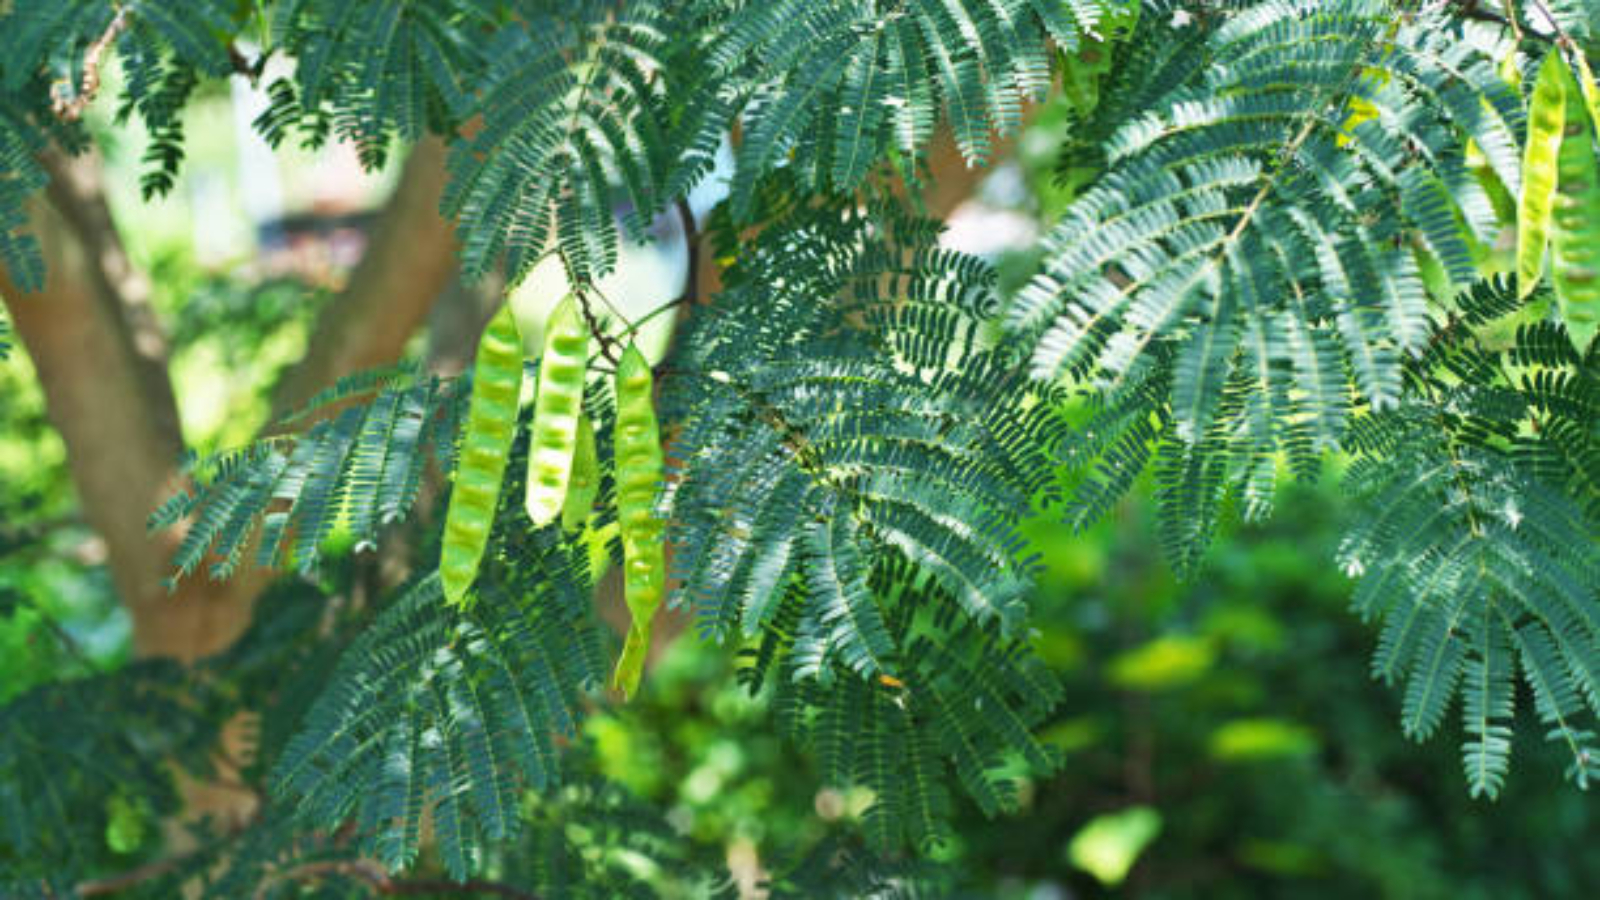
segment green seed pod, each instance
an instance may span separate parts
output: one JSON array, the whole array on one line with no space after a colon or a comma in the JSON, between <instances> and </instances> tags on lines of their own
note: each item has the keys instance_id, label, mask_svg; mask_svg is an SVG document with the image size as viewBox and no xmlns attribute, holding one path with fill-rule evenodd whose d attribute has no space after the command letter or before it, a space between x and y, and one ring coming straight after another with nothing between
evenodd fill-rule
<instances>
[{"instance_id":1,"label":"green seed pod","mask_svg":"<svg viewBox=\"0 0 1600 900\"><path fill-rule=\"evenodd\" d=\"M574 296L569 294L557 305L547 324L540 367L538 389L529 447L525 507L535 527L547 525L561 513L566 498L578 436L589 343L589 333Z\"/></svg>"},{"instance_id":2,"label":"green seed pod","mask_svg":"<svg viewBox=\"0 0 1600 900\"><path fill-rule=\"evenodd\" d=\"M1569 334L1580 351L1587 347L1600 325L1600 161L1596 157L1594 141L1595 129L1591 125L1581 89L1570 73L1563 67L1566 96L1566 122L1558 158L1558 185L1554 203L1551 234L1552 268L1560 313Z\"/></svg>"},{"instance_id":3,"label":"green seed pod","mask_svg":"<svg viewBox=\"0 0 1600 900\"><path fill-rule=\"evenodd\" d=\"M509 306L502 306L481 337L474 368L473 389L465 432L461 442L442 541L440 575L445 596L451 604L464 607L487 543L515 430L522 373L521 345Z\"/></svg>"},{"instance_id":4,"label":"green seed pod","mask_svg":"<svg viewBox=\"0 0 1600 900\"><path fill-rule=\"evenodd\" d=\"M563 528L568 531L575 531L581 528L589 515L600 488L600 473L594 428L588 415L580 415L571 475L562 512Z\"/></svg>"},{"instance_id":5,"label":"green seed pod","mask_svg":"<svg viewBox=\"0 0 1600 900\"><path fill-rule=\"evenodd\" d=\"M1587 62L1586 57L1581 53L1574 53L1573 58L1578 71L1577 76L1579 84L1579 90L1583 98L1590 120L1596 129L1600 131L1600 85L1597 85L1595 77Z\"/></svg>"},{"instance_id":6,"label":"green seed pod","mask_svg":"<svg viewBox=\"0 0 1600 900\"><path fill-rule=\"evenodd\" d=\"M1519 202L1517 264L1519 296L1525 297L1533 292L1541 276L1557 180L1556 166L1566 115L1565 65L1559 53L1552 51L1546 57L1538 73L1529 117L1522 172L1522 194Z\"/></svg>"},{"instance_id":7,"label":"green seed pod","mask_svg":"<svg viewBox=\"0 0 1600 900\"><path fill-rule=\"evenodd\" d=\"M617 367L615 383L617 410L614 438L619 526L624 550L625 597L633 622L613 682L628 697L637 687L649 641L650 624L665 594L665 548L662 534L664 523L655 516L654 507L663 475L663 456L653 400L653 381L648 362L635 346L629 345Z\"/></svg>"}]
</instances>

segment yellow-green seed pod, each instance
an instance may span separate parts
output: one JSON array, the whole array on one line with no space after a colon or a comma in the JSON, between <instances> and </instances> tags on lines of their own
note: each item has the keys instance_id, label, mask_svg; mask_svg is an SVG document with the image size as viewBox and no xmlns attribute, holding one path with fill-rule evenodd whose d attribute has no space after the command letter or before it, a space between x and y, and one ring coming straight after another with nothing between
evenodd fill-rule
<instances>
[{"instance_id":1,"label":"yellow-green seed pod","mask_svg":"<svg viewBox=\"0 0 1600 900\"><path fill-rule=\"evenodd\" d=\"M518 334L509 307L503 305L481 337L473 372L473 388L466 427L459 450L452 492L442 540L440 577L446 599L456 606L465 606L487 543L515 430L522 373L522 356Z\"/></svg>"},{"instance_id":2,"label":"yellow-green seed pod","mask_svg":"<svg viewBox=\"0 0 1600 900\"><path fill-rule=\"evenodd\" d=\"M1525 297L1534 291L1541 275L1557 181L1556 165L1564 127L1566 103L1565 92L1566 67L1558 52L1551 51L1546 57L1538 72L1529 117L1522 172L1522 193L1519 202L1517 264L1519 296Z\"/></svg>"},{"instance_id":3,"label":"yellow-green seed pod","mask_svg":"<svg viewBox=\"0 0 1600 900\"><path fill-rule=\"evenodd\" d=\"M1597 85L1595 77L1587 62L1586 57L1581 53L1574 53L1573 58L1578 70L1577 77L1580 92L1582 96L1591 122L1598 131L1600 131L1600 85Z\"/></svg>"},{"instance_id":4,"label":"yellow-green seed pod","mask_svg":"<svg viewBox=\"0 0 1600 900\"><path fill-rule=\"evenodd\" d=\"M568 488L562 511L562 520L564 531L575 531L581 528L589 516L600 487L600 473L595 434L592 423L587 415L580 415L576 445Z\"/></svg>"},{"instance_id":5,"label":"yellow-green seed pod","mask_svg":"<svg viewBox=\"0 0 1600 900\"><path fill-rule=\"evenodd\" d=\"M1566 119L1558 160L1558 184L1552 216L1551 243L1552 271L1560 313L1569 334L1580 351L1587 347L1600 325L1600 164L1595 151L1595 128L1591 126L1580 87L1565 67Z\"/></svg>"},{"instance_id":6,"label":"yellow-green seed pod","mask_svg":"<svg viewBox=\"0 0 1600 900\"><path fill-rule=\"evenodd\" d=\"M650 640L651 626L634 624L628 629L623 649L614 672L613 683L623 694L625 698L633 695L642 678L644 664L647 658Z\"/></svg>"},{"instance_id":7,"label":"yellow-green seed pod","mask_svg":"<svg viewBox=\"0 0 1600 900\"><path fill-rule=\"evenodd\" d=\"M663 457L653 398L653 379L647 361L635 346L630 345L618 364L615 381L617 411L614 438L619 528L624 550L625 597L633 622L613 682L628 697L637 687L649 641L651 622L665 594L665 550L663 538L664 523L655 515L655 504L663 475Z\"/></svg>"},{"instance_id":8,"label":"yellow-green seed pod","mask_svg":"<svg viewBox=\"0 0 1600 900\"><path fill-rule=\"evenodd\" d=\"M562 512L567 493L579 431L589 344L589 333L574 296L569 294L557 305L547 324L540 367L538 389L529 446L525 504L528 515L536 527L548 525Z\"/></svg>"}]
</instances>

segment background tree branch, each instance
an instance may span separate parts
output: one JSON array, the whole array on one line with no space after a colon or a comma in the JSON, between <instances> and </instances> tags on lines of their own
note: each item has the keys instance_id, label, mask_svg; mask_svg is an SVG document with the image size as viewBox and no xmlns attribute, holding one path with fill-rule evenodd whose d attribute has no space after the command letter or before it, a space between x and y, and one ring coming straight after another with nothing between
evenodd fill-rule
<instances>
[{"instance_id":1,"label":"background tree branch","mask_svg":"<svg viewBox=\"0 0 1600 900\"><path fill-rule=\"evenodd\" d=\"M344 292L324 308L314 324L305 358L288 372L274 389L272 407L276 415L293 409L344 375L395 361L457 271L453 225L439 214L439 203L445 180L445 143L436 136L420 140L407 159L397 185Z\"/></svg>"},{"instance_id":2,"label":"background tree branch","mask_svg":"<svg viewBox=\"0 0 1600 900\"><path fill-rule=\"evenodd\" d=\"M248 623L252 599L271 580L272 572L250 569L220 584L201 576L185 579L170 593L163 584L182 529L151 536L146 530L146 516L181 484L182 427L169 374L167 339L150 304L150 280L133 265L117 233L103 189L100 160L93 154L71 159L53 148L42 156L53 180L31 214L48 265L44 290L24 295L0 266L0 285L17 333L39 373L51 421L61 433L86 520L104 542L115 588L132 615L135 652L143 656L169 656L190 662L228 646ZM396 360L456 269L451 227L436 211L444 177L444 144L429 138L415 149L347 290L322 310L304 360L291 369L275 393L275 409L290 409L345 374Z\"/></svg>"}]
</instances>

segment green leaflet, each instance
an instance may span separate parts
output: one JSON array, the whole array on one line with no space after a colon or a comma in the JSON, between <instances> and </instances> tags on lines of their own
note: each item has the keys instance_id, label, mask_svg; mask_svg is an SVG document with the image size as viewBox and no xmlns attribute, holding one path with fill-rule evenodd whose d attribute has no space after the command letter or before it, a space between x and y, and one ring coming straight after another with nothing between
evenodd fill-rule
<instances>
[{"instance_id":1,"label":"green leaflet","mask_svg":"<svg viewBox=\"0 0 1600 900\"><path fill-rule=\"evenodd\" d=\"M530 442L525 507L535 527L542 527L553 521L563 510L578 440L589 340L589 334L574 295L569 294L556 307L547 323Z\"/></svg>"},{"instance_id":2,"label":"green leaflet","mask_svg":"<svg viewBox=\"0 0 1600 900\"><path fill-rule=\"evenodd\" d=\"M447 602L464 607L488 539L515 429L522 368L520 342L509 305L503 305L490 323L480 341L473 374L473 389L466 428L461 444L442 542L440 576Z\"/></svg>"},{"instance_id":3,"label":"green leaflet","mask_svg":"<svg viewBox=\"0 0 1600 900\"><path fill-rule=\"evenodd\" d=\"M1546 57L1538 73L1531 106L1522 169L1522 192L1518 212L1518 243L1517 256L1518 290L1521 298L1531 294L1541 275L1557 181L1557 159L1563 132L1566 106L1565 89L1566 70L1559 53L1551 52Z\"/></svg>"},{"instance_id":4,"label":"green leaflet","mask_svg":"<svg viewBox=\"0 0 1600 900\"><path fill-rule=\"evenodd\" d=\"M665 591L665 556L661 521L653 511L663 472L663 457L653 398L653 380L648 363L635 345L630 345L619 362L615 380L617 411L614 440L616 467L618 518L624 552L625 597L633 622L614 676L614 684L628 697L637 689L649 640L651 623Z\"/></svg>"},{"instance_id":5,"label":"green leaflet","mask_svg":"<svg viewBox=\"0 0 1600 900\"><path fill-rule=\"evenodd\" d=\"M1600 169L1592 138L1594 133L1578 83L1566 68L1562 67L1566 120L1557 162L1558 180L1554 201L1551 236L1552 270L1561 317L1580 353L1589 344L1600 325Z\"/></svg>"},{"instance_id":6,"label":"green leaflet","mask_svg":"<svg viewBox=\"0 0 1600 900\"><path fill-rule=\"evenodd\" d=\"M563 530L575 531L581 528L589 515L600 488L600 474L595 432L591 421L587 415L579 414L577 440L570 479L562 511Z\"/></svg>"}]
</instances>

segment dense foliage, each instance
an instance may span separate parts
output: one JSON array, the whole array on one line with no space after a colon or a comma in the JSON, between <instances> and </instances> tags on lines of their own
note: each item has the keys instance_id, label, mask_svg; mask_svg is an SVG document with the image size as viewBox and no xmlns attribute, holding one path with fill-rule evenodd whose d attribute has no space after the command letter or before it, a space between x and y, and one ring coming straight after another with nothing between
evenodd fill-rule
<instances>
[{"instance_id":1,"label":"dense foliage","mask_svg":"<svg viewBox=\"0 0 1600 900\"><path fill-rule=\"evenodd\" d=\"M169 759L201 768L223 722L240 709L261 713L255 776L272 798L252 829L218 833L153 888L193 879L217 896L292 896L295 867L322 863L323 885L360 891L425 858L461 881L488 870L555 895L645 889L639 857L706 891L726 886L720 859L595 768L580 737L586 717L603 716L616 647L592 603L607 567L621 565L641 641L652 584L730 659L777 734L811 761L810 785L868 797L857 834L832 835L768 869L780 891L940 890L949 874L925 861L957 839L969 803L987 817L1014 810L1074 752L1060 737L1064 690L1041 636L1060 609L1032 609L1044 564L1025 527L1041 513L1089 530L1144 479L1153 480L1159 545L1174 571L1205 581L1208 547L1224 521L1266 519L1286 477L1313 483L1336 455L1358 509L1329 565L1353 578L1355 611L1380 625L1372 674L1403 685L1402 730L1427 738L1458 708L1467 791L1500 795L1527 701L1578 788L1600 777L1600 343L1593 339L1600 275L1581 242L1598 217L1600 106L1589 65L1600 14L1581 1L1526 4L1518 23L1471 3L945 0L278 2L76 1L0 5L0 258L23 290L46 274L24 207L46 181L38 154L87 144L79 116L113 54L125 73L118 110L150 129L144 190L168 190L184 158L183 105L208 78L259 77L274 54L296 61L255 126L272 142L350 140L374 168L400 143L439 133L452 144L443 208L458 224L465 272L520 281L542 260L558 260L595 342L586 359L532 358L517 372L509 314L484 342L474 374L445 380L409 365L344 380L251 445L195 460L192 485L152 516L152 528L186 525L174 576L228 578L252 565L330 578L409 519L431 464L457 479L446 525L426 539L441 572L423 571L374 609L322 608L298 586L266 599L246 640L192 672L153 663L26 692L1 711L0 791L0 887L61 894L96 871L98 832L173 811ZM1070 109L1060 164L1069 198L1022 289L1002 293L992 263L940 246L942 224L917 207L931 146L945 130L975 166L1041 102ZM683 323L643 393L625 393L634 323L610 321L597 282L658 215L680 215L730 138L729 195L702 225L721 286L672 304ZM522 498L546 474L565 484L582 413L599 465L588 507L530 524ZM649 416L665 443L661 466L633 454ZM537 386L534 403L512 402L519 374ZM41 752L83 763L53 777Z\"/></svg>"}]
</instances>

